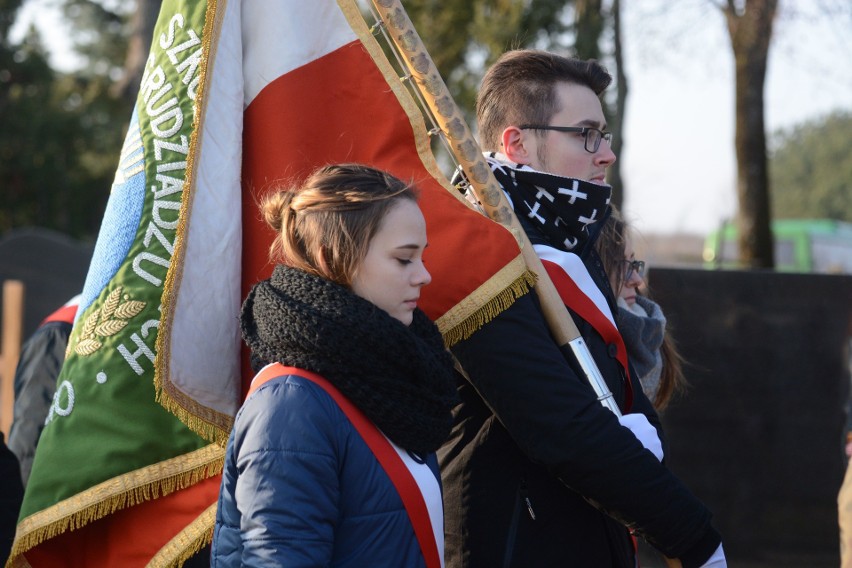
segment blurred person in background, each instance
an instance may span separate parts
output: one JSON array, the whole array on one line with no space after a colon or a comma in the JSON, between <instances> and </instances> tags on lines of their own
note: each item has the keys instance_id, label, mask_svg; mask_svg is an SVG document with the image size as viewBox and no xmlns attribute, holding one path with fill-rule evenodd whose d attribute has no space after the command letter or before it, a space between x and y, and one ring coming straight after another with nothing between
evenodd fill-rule
<instances>
[{"instance_id":1,"label":"blurred person in background","mask_svg":"<svg viewBox=\"0 0 852 568\"><path fill-rule=\"evenodd\" d=\"M651 299L644 277L645 262L635 258L635 252L629 227L618 210L614 209L604 224L596 245L613 292L616 296L618 309L616 321L627 348L629 359L639 378L643 391L658 411L662 411L676 394L685 389L686 381L682 368L683 360L667 327L667 321L660 306Z\"/></svg>"},{"instance_id":2,"label":"blurred person in background","mask_svg":"<svg viewBox=\"0 0 852 568\"><path fill-rule=\"evenodd\" d=\"M24 487L27 484L40 434L44 427L57 388L56 381L62 367L69 338L78 307L80 295L71 299L44 319L37 329L23 345L15 374L14 383L15 400L13 421L10 429L9 448L17 457L20 464L20 474Z\"/></svg>"}]
</instances>

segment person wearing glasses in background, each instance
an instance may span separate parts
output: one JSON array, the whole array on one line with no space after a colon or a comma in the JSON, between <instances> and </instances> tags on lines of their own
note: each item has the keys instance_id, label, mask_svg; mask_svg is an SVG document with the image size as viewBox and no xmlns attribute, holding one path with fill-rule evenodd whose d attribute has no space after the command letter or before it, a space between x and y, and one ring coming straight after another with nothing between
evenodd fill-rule
<instances>
[{"instance_id":1,"label":"person wearing glasses in background","mask_svg":"<svg viewBox=\"0 0 852 568\"><path fill-rule=\"evenodd\" d=\"M666 326L667 322L660 306L651 299L644 278L645 262L636 259L629 227L619 212L615 208L603 226L596 247L608 276L611 287L616 296L618 309L616 321L626 346L630 362L635 370L644 392L657 411L663 411L674 395L685 388L686 381L682 370L683 360Z\"/></svg>"},{"instance_id":2,"label":"person wearing glasses in background","mask_svg":"<svg viewBox=\"0 0 852 568\"><path fill-rule=\"evenodd\" d=\"M451 348L457 362L460 403L454 410L454 424L449 439L438 452L444 490L446 567L476 568L551 566L636 567L636 549L631 532L686 567L727 566L719 534L711 524L711 512L664 466L660 422L627 359L624 343L615 325L616 300L594 246L600 224L608 216L611 188L605 181L607 169L616 159L599 97L612 78L599 64L535 50L514 50L503 55L485 74L476 102L480 142L493 171L581 333L623 416L618 417L600 403L574 358L555 344L535 293L522 295L485 325Z\"/></svg>"}]
</instances>

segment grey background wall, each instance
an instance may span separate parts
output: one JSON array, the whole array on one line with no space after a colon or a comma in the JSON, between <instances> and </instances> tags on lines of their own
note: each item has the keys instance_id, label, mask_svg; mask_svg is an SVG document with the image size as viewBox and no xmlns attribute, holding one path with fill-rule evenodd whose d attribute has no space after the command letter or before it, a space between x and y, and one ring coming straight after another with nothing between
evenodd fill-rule
<instances>
[{"instance_id":1,"label":"grey background wall","mask_svg":"<svg viewBox=\"0 0 852 568\"><path fill-rule=\"evenodd\" d=\"M0 282L9 279L22 280L25 286L25 303L23 332L22 337L24 341L33 333L43 319L82 290L94 248L94 243L85 243L74 240L60 233L40 228L23 228L7 232L0 241Z\"/></svg>"},{"instance_id":2,"label":"grey background wall","mask_svg":"<svg viewBox=\"0 0 852 568\"><path fill-rule=\"evenodd\" d=\"M713 510L731 566L781 566L836 567L839 563L836 497L847 465L843 451L850 380L850 333L852 329L852 275L823 275L654 268L648 274L653 297L663 306L684 357L691 363L686 369L690 390L662 414L669 442L668 466Z\"/></svg>"}]
</instances>

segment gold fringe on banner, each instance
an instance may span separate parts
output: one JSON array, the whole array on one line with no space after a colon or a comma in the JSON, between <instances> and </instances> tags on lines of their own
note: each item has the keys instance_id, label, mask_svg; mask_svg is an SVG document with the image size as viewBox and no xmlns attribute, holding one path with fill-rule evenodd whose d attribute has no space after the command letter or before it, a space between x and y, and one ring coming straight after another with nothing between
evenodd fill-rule
<instances>
[{"instance_id":1,"label":"gold fringe on banner","mask_svg":"<svg viewBox=\"0 0 852 568\"><path fill-rule=\"evenodd\" d=\"M45 541L71 530L75 530L122 509L184 489L221 472L224 464L224 450L214 443L196 451L145 467L111 479L75 495L25 519L18 524L14 546L9 557L16 560L9 565L15 568L27 566L16 562L23 560L20 555Z\"/></svg>"},{"instance_id":2,"label":"gold fringe on banner","mask_svg":"<svg viewBox=\"0 0 852 568\"><path fill-rule=\"evenodd\" d=\"M528 293L537 283L537 274L526 269L523 257L519 255L443 316L437 319L435 323L443 335L445 344L450 347L467 338L513 304L516 299Z\"/></svg>"},{"instance_id":3,"label":"gold fringe on banner","mask_svg":"<svg viewBox=\"0 0 852 568\"><path fill-rule=\"evenodd\" d=\"M159 374L156 374L154 383L156 391L155 400L165 409L174 415L191 430L200 436L205 440L216 444L223 449L226 447L233 421L232 417L216 412L199 404L188 404L189 408L184 406L186 396L175 388L170 381L163 384Z\"/></svg>"},{"instance_id":4,"label":"gold fringe on banner","mask_svg":"<svg viewBox=\"0 0 852 568\"><path fill-rule=\"evenodd\" d=\"M214 503L189 525L168 542L147 564L147 568L166 568L179 567L206 546L212 543L217 505Z\"/></svg>"},{"instance_id":5,"label":"gold fringe on banner","mask_svg":"<svg viewBox=\"0 0 852 568\"><path fill-rule=\"evenodd\" d=\"M233 422L233 417L204 406L177 388L170 380L170 342L175 306L182 276L182 269L188 231L188 223L196 190L198 154L201 150L200 137L206 117L207 95L212 77L210 70L216 55L217 44L213 39L219 37L227 4L226 0L208 0L202 37L202 56L198 71L200 79L194 107L195 124L191 133L184 185L182 192L181 212L177 228L171 267L166 276L162 293L160 326L156 341L157 361L155 367L154 384L157 402L205 440L225 447Z\"/></svg>"}]
</instances>

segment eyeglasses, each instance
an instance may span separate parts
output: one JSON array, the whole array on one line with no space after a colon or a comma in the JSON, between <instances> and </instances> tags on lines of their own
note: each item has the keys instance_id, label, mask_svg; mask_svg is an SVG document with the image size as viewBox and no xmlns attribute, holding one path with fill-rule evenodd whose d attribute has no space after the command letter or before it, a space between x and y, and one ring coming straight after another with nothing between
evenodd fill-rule
<instances>
[{"instance_id":1,"label":"eyeglasses","mask_svg":"<svg viewBox=\"0 0 852 568\"><path fill-rule=\"evenodd\" d=\"M594 153L598 151L602 140L606 141L610 146L613 136L612 132L607 132L591 127L575 127L553 126L531 125L521 125L520 129L550 130L569 133L574 132L584 135L584 149L590 153Z\"/></svg>"},{"instance_id":2,"label":"eyeglasses","mask_svg":"<svg viewBox=\"0 0 852 568\"><path fill-rule=\"evenodd\" d=\"M625 260L621 261L626 265L625 269L624 278L625 283L630 280L634 272L635 271L641 278L644 275L645 263L644 261L636 260Z\"/></svg>"}]
</instances>

